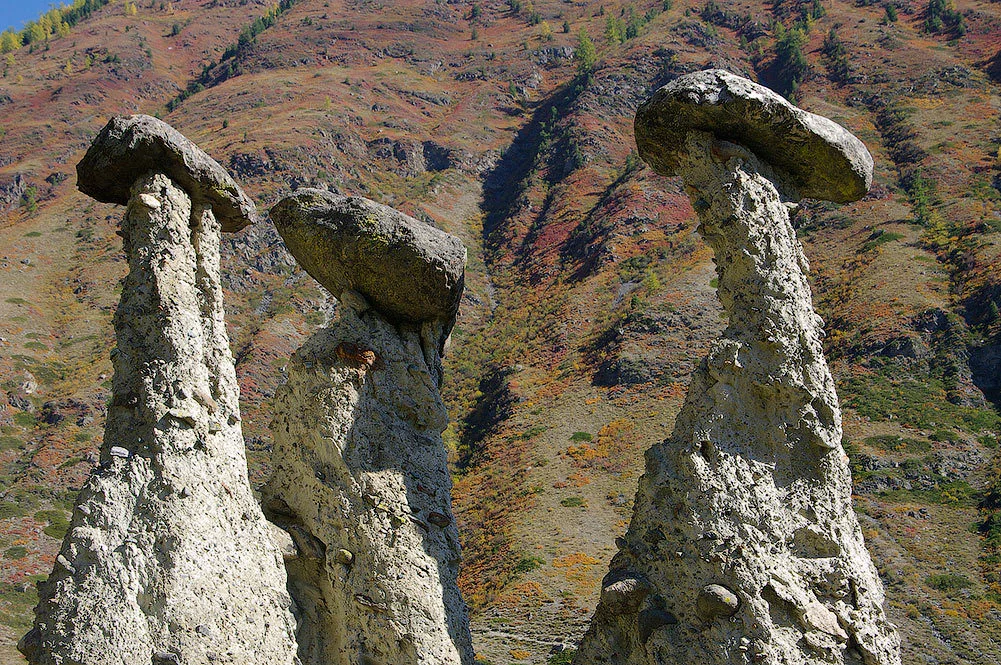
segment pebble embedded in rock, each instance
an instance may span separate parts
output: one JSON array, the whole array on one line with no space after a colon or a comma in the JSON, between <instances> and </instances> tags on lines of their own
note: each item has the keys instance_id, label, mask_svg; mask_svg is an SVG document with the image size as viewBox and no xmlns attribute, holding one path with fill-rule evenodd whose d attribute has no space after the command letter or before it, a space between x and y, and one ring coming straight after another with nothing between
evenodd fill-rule
<instances>
[{"instance_id":1,"label":"pebble embedded in rock","mask_svg":"<svg viewBox=\"0 0 1001 665\"><path fill-rule=\"evenodd\" d=\"M734 614L739 606L739 600L736 595L724 586L717 584L709 584L702 589L696 601L696 611L699 617L706 621L712 621L722 618L728 618Z\"/></svg>"},{"instance_id":2,"label":"pebble embedded in rock","mask_svg":"<svg viewBox=\"0 0 1001 665\"><path fill-rule=\"evenodd\" d=\"M635 612L649 592L649 585L643 577L627 570L611 571L604 579L600 599L603 606L613 613L624 614Z\"/></svg>"},{"instance_id":3,"label":"pebble embedded in rock","mask_svg":"<svg viewBox=\"0 0 1001 665\"><path fill-rule=\"evenodd\" d=\"M428 516L428 521L436 526L443 528L448 526L451 522L451 518L448 516L439 512L431 512Z\"/></svg>"}]
</instances>

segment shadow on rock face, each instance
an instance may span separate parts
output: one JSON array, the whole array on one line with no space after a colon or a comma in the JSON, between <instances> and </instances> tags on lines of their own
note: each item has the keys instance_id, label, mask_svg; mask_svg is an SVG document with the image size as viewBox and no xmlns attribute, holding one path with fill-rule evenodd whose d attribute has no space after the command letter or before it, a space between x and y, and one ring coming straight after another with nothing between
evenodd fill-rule
<instances>
[{"instance_id":1,"label":"shadow on rock face","mask_svg":"<svg viewBox=\"0 0 1001 665\"><path fill-rule=\"evenodd\" d=\"M298 553L287 561L290 589L298 609L300 658L307 664L414 663L467 665L473 662L467 612L457 586L459 555L458 533L451 510L451 481L441 434L448 420L416 326L394 326L372 309L360 314L345 306L340 320L314 334L294 355L288 366L288 383L276 393L274 409L274 473L263 493L268 517L291 534Z\"/></svg>"}]
</instances>

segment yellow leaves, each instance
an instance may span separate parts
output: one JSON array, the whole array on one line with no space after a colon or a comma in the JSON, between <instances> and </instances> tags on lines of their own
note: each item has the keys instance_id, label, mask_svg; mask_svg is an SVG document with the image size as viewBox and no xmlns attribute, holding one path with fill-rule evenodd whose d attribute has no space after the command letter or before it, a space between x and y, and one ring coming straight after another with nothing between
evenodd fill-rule
<instances>
[{"instance_id":1,"label":"yellow leaves","mask_svg":"<svg viewBox=\"0 0 1001 665\"><path fill-rule=\"evenodd\" d=\"M935 109L940 107L945 103L942 99L934 97L921 97L917 98L913 98L910 102L913 106L919 109Z\"/></svg>"},{"instance_id":2,"label":"yellow leaves","mask_svg":"<svg viewBox=\"0 0 1001 665\"><path fill-rule=\"evenodd\" d=\"M565 556L554 559L552 565L556 568L565 568L570 569L585 566L592 566L601 563L599 560L583 552L576 552Z\"/></svg>"},{"instance_id":3,"label":"yellow leaves","mask_svg":"<svg viewBox=\"0 0 1001 665\"><path fill-rule=\"evenodd\" d=\"M22 45L22 40L20 35L12 30L6 30L0 34L0 52L7 53L19 49ZM9 54L7 62L8 66L13 66L13 54Z\"/></svg>"}]
</instances>

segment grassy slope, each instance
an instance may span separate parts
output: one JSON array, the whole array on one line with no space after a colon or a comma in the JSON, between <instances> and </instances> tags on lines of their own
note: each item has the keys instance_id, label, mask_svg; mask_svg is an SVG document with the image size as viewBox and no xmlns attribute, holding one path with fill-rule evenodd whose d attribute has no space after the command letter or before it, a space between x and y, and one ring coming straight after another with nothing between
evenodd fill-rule
<instances>
[{"instance_id":1,"label":"grassy slope","mask_svg":"<svg viewBox=\"0 0 1001 665\"><path fill-rule=\"evenodd\" d=\"M301 0L236 58L241 73L189 98L164 117L225 164L231 164L263 204L295 184L325 183L395 205L460 235L471 250L467 296L454 337L446 394L456 422L448 433L457 466L456 500L466 545L464 588L476 609L477 648L492 662L541 662L553 646L583 629L616 535L624 530L643 450L668 432L692 368L723 324L710 285L712 268L677 183L654 176L631 161L631 113L653 84L694 66L721 65L746 74L770 70L770 37L742 49L733 30L700 20L701 3L632 3L653 19L622 45L609 43L604 28L628 3L534 3L555 35L543 42L541 25L497 2L480 2L481 16L471 20L471 4L345 2ZM971 531L993 450L977 441L990 410L964 411L945 400L975 393L956 365L956 340L924 324L929 309L955 314L961 343L996 340L998 322L985 320L984 293L993 293L998 233L980 220L996 220L997 87L984 73L997 47L997 12L989 2L962 2L970 31L958 42L922 32L920 6L903 4L896 24L882 24L883 8L825 1L826 15L813 22L805 49L815 75L797 90L799 104L843 122L867 142L877 160L877 187L869 200L839 209L811 205L799 216L821 312L829 323L828 349L845 403L866 536L888 584L889 610L901 626L911 660L924 653L942 663L998 661L998 590L987 587L981 539ZM0 452L1 493L0 630L12 637L25 626L31 575L46 574L58 543L58 512L69 505L98 439L109 371L110 315L122 266L113 230L119 211L73 193L72 166L108 114L162 111L265 6L175 0L171 10L143 1L135 18L111 5L44 50L15 52L16 66L0 84L14 102L0 107L2 183L23 172L43 195L37 213L15 206L0 226L0 374L4 389L30 401L41 418L45 401L79 401L55 405L65 419L41 426L17 409L7 409ZM233 238L227 260L231 336L239 364L254 481L266 476L266 400L280 380L283 360L330 309L322 293L295 267L266 228ZM875 93L897 102L924 155L918 163L938 187L922 225L900 178L915 164L896 164L870 100ZM599 46L599 64L590 80L579 79L572 63L538 64L538 48L573 44L584 26ZM825 78L822 38L836 23L852 54L850 82L840 85ZM421 173L406 162L425 140L454 151L447 170ZM728 8L768 24L773 7L751 1ZM902 338L926 353L888 357L887 344ZM86 48L108 48L93 64L85 70ZM55 171L71 176L50 190L44 178ZM27 371L40 386L22 396ZM935 577L956 570L965 580Z\"/></svg>"}]
</instances>

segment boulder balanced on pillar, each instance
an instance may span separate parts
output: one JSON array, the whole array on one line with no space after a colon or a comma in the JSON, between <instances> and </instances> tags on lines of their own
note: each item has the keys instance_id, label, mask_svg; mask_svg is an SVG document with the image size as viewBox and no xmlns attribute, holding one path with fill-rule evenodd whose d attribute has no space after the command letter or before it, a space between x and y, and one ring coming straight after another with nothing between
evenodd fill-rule
<instances>
[{"instance_id":1,"label":"boulder balanced on pillar","mask_svg":"<svg viewBox=\"0 0 1001 665\"><path fill-rule=\"evenodd\" d=\"M821 350L822 322L813 310L805 259L788 214L802 196L845 202L862 198L871 183L872 159L860 141L835 123L796 108L771 91L727 72L715 70L683 76L660 90L638 110L635 126L640 156L663 175L680 175L701 223L700 232L715 252L720 296L730 324L695 373L672 437L648 450L631 523L606 576L594 618L574 661L576 665L603 663L665 665L807 664L898 665L900 660L898 636L882 611L883 591L852 508L848 461L841 444L841 416L833 381Z\"/></svg>"},{"instance_id":2,"label":"boulder balanced on pillar","mask_svg":"<svg viewBox=\"0 0 1001 665\"><path fill-rule=\"evenodd\" d=\"M448 420L440 395L441 355L461 298L466 251L457 238L372 201L305 189L280 202L270 213L289 249L303 267L340 300L339 320L314 334L289 360L287 383L275 393L273 475L263 491L267 516L289 533L294 543L286 560L298 621L299 656L306 665L473 665L467 610L458 588L459 540L451 509L451 481L441 434Z\"/></svg>"},{"instance_id":3,"label":"boulder balanced on pillar","mask_svg":"<svg viewBox=\"0 0 1001 665\"><path fill-rule=\"evenodd\" d=\"M113 117L78 166L79 189L100 200L128 204L121 227L129 267L114 320L118 344L112 352L114 378L100 462L79 494L72 521L49 579L41 585L34 627L18 646L34 665L191 665L264 663L290 665L295 657L294 624L281 556L249 485L238 401L239 392L225 325L219 274L219 231L241 229L257 216L252 203L219 165L165 123L147 116Z\"/></svg>"}]
</instances>

